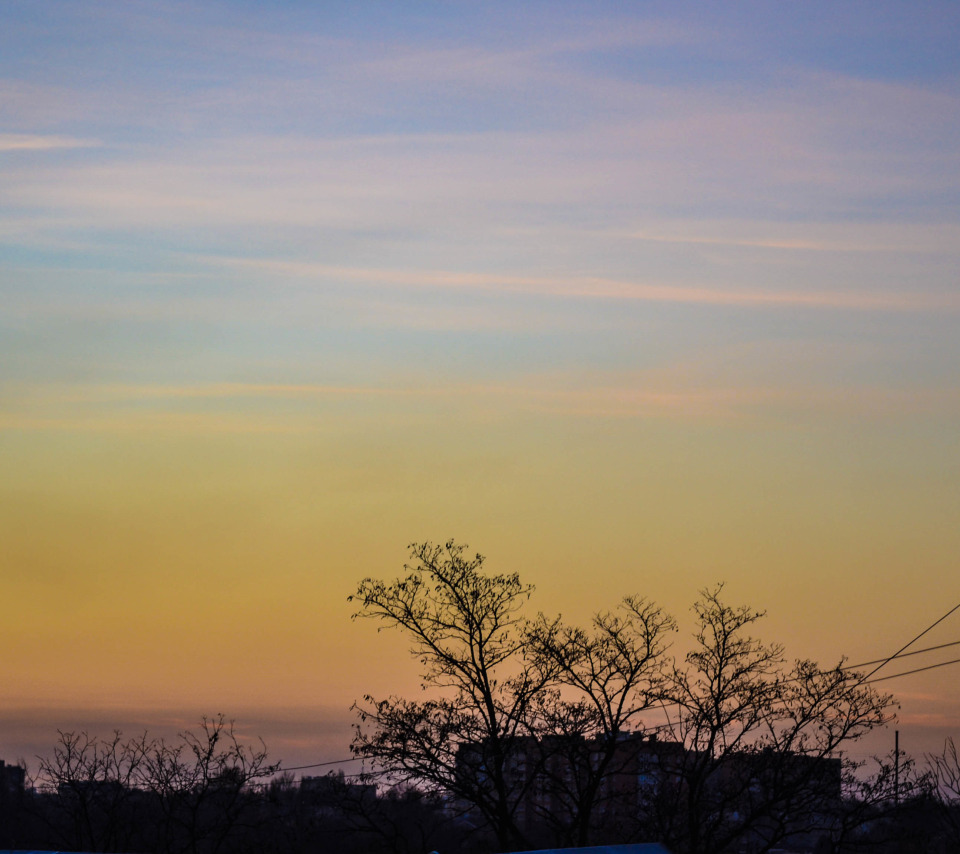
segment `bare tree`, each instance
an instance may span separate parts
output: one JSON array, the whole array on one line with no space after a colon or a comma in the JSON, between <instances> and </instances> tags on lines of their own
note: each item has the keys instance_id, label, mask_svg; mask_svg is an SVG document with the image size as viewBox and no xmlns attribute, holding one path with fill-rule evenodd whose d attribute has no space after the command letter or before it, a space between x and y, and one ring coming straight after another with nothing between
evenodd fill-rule
<instances>
[{"instance_id":1,"label":"bare tree","mask_svg":"<svg viewBox=\"0 0 960 854\"><path fill-rule=\"evenodd\" d=\"M765 852L788 837L829 835L835 826L836 808L840 805L844 769L849 767L839 750L892 720L892 698L861 684L861 676L838 665L827 670L805 659L788 666L781 645L763 643L749 633L764 614L745 606L733 607L721 600L722 586L703 591L694 608L697 623L694 649L674 668L663 700L670 719L666 732L684 748L667 807L658 816L660 834L676 851L694 854L749 849Z\"/></svg>"},{"instance_id":2,"label":"bare tree","mask_svg":"<svg viewBox=\"0 0 960 854\"><path fill-rule=\"evenodd\" d=\"M938 809L943 836L955 850L960 849L960 756L953 738L947 738L942 752L927 757L931 778L930 790Z\"/></svg>"},{"instance_id":3,"label":"bare tree","mask_svg":"<svg viewBox=\"0 0 960 854\"><path fill-rule=\"evenodd\" d=\"M124 740L120 731L115 731L109 739L100 739L85 732L58 731L58 740L50 757L39 757L38 786L52 810L47 817L49 829L62 846L75 850L104 852L131 850L142 804L137 794L142 787L147 755L157 744L145 736Z\"/></svg>"},{"instance_id":4,"label":"bare tree","mask_svg":"<svg viewBox=\"0 0 960 854\"><path fill-rule=\"evenodd\" d=\"M938 790L942 793L945 800L960 802L960 757L954 739L951 737L946 739L942 753L933 755L928 758Z\"/></svg>"},{"instance_id":5,"label":"bare tree","mask_svg":"<svg viewBox=\"0 0 960 854\"><path fill-rule=\"evenodd\" d=\"M466 547L449 540L443 547L427 543L411 545L405 576L390 582L366 578L351 599L359 604L355 617L373 618L404 631L423 667L424 686L444 695L436 699L413 701L395 697L377 700L368 695L358 709L360 720L352 747L357 756L374 760L381 770L401 781L411 781L448 793L473 808L492 829L500 846L524 845L525 837L517 816L527 784L510 769L517 740L530 735L531 705L544 687L543 677L524 663L526 654L524 624L519 612L533 589L521 583L517 574L484 575L482 555L467 556Z\"/></svg>"},{"instance_id":6,"label":"bare tree","mask_svg":"<svg viewBox=\"0 0 960 854\"><path fill-rule=\"evenodd\" d=\"M956 841L944 846L944 829L938 819L934 794L934 779L929 770L920 769L912 758L892 752L859 763L843 762L843 802L831 830L828 844L820 846L824 852L870 852L874 854L914 854L946 854L957 850Z\"/></svg>"},{"instance_id":7,"label":"bare tree","mask_svg":"<svg viewBox=\"0 0 960 854\"><path fill-rule=\"evenodd\" d=\"M587 629L564 624L560 618L550 621L541 615L528 629L528 642L534 663L544 674L543 682L552 686L538 698L535 728L544 752L541 786L549 796L541 806L542 818L558 831L559 841L578 846L588 845L597 830L597 818L601 818L608 834L625 829L609 826L627 815L626 805L616 803L618 794L624 794L610 782L623 775L635 774L643 724L641 716L661 700L665 685L667 637L675 628L674 620L655 605L638 596L624 597L616 611L596 613Z\"/></svg>"},{"instance_id":8,"label":"bare tree","mask_svg":"<svg viewBox=\"0 0 960 854\"><path fill-rule=\"evenodd\" d=\"M218 854L228 840L257 827L258 815L250 787L279 770L279 765L268 763L266 747L261 740L256 747L243 743L236 733L234 723L221 714L213 718L202 717L199 729L181 732L176 742L155 741L146 756L143 786L153 795L158 814L157 843L161 850L170 854Z\"/></svg>"},{"instance_id":9,"label":"bare tree","mask_svg":"<svg viewBox=\"0 0 960 854\"><path fill-rule=\"evenodd\" d=\"M83 732L62 732L50 758L39 757L38 787L51 811L47 815L49 829L62 847L85 851L112 851L151 850L174 854L217 854L227 840L250 828L258 813L252 807L250 786L274 773L279 766L267 762L266 747L245 745L236 734L233 723L222 715L202 719L199 729L183 731L172 743L144 735L126 740L118 730L107 740Z\"/></svg>"}]
</instances>

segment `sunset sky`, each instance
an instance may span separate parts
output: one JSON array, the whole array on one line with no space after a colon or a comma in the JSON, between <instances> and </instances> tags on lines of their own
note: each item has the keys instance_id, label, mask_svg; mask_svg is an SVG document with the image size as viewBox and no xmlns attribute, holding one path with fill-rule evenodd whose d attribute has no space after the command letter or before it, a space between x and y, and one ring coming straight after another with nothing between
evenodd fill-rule
<instances>
[{"instance_id":1,"label":"sunset sky","mask_svg":"<svg viewBox=\"0 0 960 854\"><path fill-rule=\"evenodd\" d=\"M891 654L960 600L960 7L954 2L656 3L122 2L3 0L0 28L0 758L32 764L62 729L167 731L223 711L289 765L346 757L354 698L418 690L417 670L399 639L349 615L358 579L399 573L410 541L457 539L486 554L491 571L518 571L538 588L531 607L580 619L637 591L679 616L681 651L698 589L725 580L730 601L767 609L763 637L784 642L789 656L862 662ZM917 755L960 733L960 664L884 683L900 700L901 746ZM960 612L921 640L920 647L960 640ZM956 647L889 665L889 674L959 657Z\"/></svg>"}]
</instances>

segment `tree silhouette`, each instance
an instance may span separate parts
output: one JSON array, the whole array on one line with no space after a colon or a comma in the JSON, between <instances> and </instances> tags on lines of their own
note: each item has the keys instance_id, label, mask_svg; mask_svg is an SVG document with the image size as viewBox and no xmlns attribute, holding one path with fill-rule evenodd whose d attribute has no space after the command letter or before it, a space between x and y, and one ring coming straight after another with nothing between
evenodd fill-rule
<instances>
[{"instance_id":1,"label":"tree silhouette","mask_svg":"<svg viewBox=\"0 0 960 854\"><path fill-rule=\"evenodd\" d=\"M762 642L751 635L763 612L727 605L720 586L702 592L694 607L694 648L679 661L667 653L675 622L658 607L639 596L626 597L614 611L598 613L585 629L540 615L529 621L521 615L532 591L516 574L487 575L482 555L467 556L466 547L451 540L444 545L412 544L404 575L392 581L364 578L352 599L358 606L355 617L371 618L403 632L423 667L424 700L367 697L355 707L360 715L351 749L393 779L440 792L492 831L501 850L548 840L572 845L660 838L680 854L747 850L766 851L785 840L828 841L841 835L842 788L854 769L840 757L841 749L891 720L891 696L879 694L842 666L824 669L810 660L787 663L781 646Z\"/></svg>"},{"instance_id":2,"label":"tree silhouette","mask_svg":"<svg viewBox=\"0 0 960 854\"><path fill-rule=\"evenodd\" d=\"M50 809L45 815L53 838L65 848L82 851L119 851L148 850L172 854L217 854L228 840L252 828L257 816L250 790L251 785L272 775L279 767L268 762L264 745L248 746L237 737L233 724L222 715L201 719L198 729L182 731L174 741L149 738L147 734L125 740L118 730L109 739L100 739L85 732L61 732L50 758L41 757L37 785Z\"/></svg>"},{"instance_id":3,"label":"tree silhouette","mask_svg":"<svg viewBox=\"0 0 960 854\"><path fill-rule=\"evenodd\" d=\"M527 785L509 767L517 740L530 734L531 706L546 684L545 676L527 664L524 623L518 613L533 589L521 583L517 574L486 576L482 571L484 559L480 554L468 558L465 547L450 540L444 547L427 543L411 545L404 576L391 582L365 578L351 600L358 603L357 617L374 618L403 631L424 668L423 685L444 695L418 702L395 697L377 700L368 695L358 707L360 721L352 747L357 756L374 759L389 774L446 792L474 808L488 822L501 846L523 845L526 839L517 818Z\"/></svg>"},{"instance_id":4,"label":"tree silhouette","mask_svg":"<svg viewBox=\"0 0 960 854\"><path fill-rule=\"evenodd\" d=\"M765 851L791 836L829 836L836 823L845 766L837 751L891 721L892 698L860 683L861 675L842 668L843 662L828 670L809 660L787 664L781 645L764 643L749 634L764 614L746 606L732 607L721 599L722 586L702 591L693 609L696 620L693 649L672 667L663 697L669 717L664 733L683 746L682 761L676 775L675 797L664 799L655 816L658 833L677 850L695 854L733 850L747 839L756 850Z\"/></svg>"}]
</instances>

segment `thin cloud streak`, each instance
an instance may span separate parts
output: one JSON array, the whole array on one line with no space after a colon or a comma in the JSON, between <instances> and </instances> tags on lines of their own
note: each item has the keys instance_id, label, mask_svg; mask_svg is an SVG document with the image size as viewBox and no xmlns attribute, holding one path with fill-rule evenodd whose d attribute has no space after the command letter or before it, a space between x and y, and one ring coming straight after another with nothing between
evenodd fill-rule
<instances>
[{"instance_id":1,"label":"thin cloud streak","mask_svg":"<svg viewBox=\"0 0 960 854\"><path fill-rule=\"evenodd\" d=\"M171 227L176 222L211 228L227 223L294 225L393 222L439 223L515 219L511 206L528 204L614 206L643 199L645 205L698 205L723 210L732 199L789 220L791 211L811 218L828 209L832 219L845 218L866 205L887 204L891 196L931 194L933 203L946 187L956 189L958 98L928 89L820 74L798 76L762 91L746 93L736 86L712 89L605 79L582 72L574 76L586 88L570 111L583 119L576 123L546 123L540 127L463 127L361 134L304 127L283 133L246 124L234 134L179 141L176 148L132 147L121 161L26 172L6 189L6 199L28 206L77 211L88 221L111 227ZM216 98L271 97L270 108L301 112L306 92L230 86ZM170 111L210 114L209 95L190 93ZM375 76L348 101L364 104L384 81ZM924 158L915 156L916 127L923 127ZM257 102L237 104L239 114L259 113ZM497 67L497 52L474 62ZM550 88L550 94L571 91L567 81ZM494 205L507 207L491 218ZM851 123L861 132L851 138Z\"/></svg>"},{"instance_id":2,"label":"thin cloud streak","mask_svg":"<svg viewBox=\"0 0 960 854\"><path fill-rule=\"evenodd\" d=\"M766 249L805 252L867 254L921 253L960 254L960 230L954 224L922 225L907 223L885 223L867 224L831 223L811 228L807 226L792 226L790 231L794 236L787 236L782 226L775 232L763 223L748 222L704 223L688 222L681 227L675 225L672 234L661 224L658 231L643 228L623 233L625 237L645 242L669 244Z\"/></svg>"},{"instance_id":3,"label":"thin cloud streak","mask_svg":"<svg viewBox=\"0 0 960 854\"><path fill-rule=\"evenodd\" d=\"M279 419L269 420L246 415L226 416L203 413L169 413L143 414L109 417L81 417L68 415L43 417L16 413L0 413L0 431L45 432L60 432L125 435L162 434L195 436L240 435L246 434L265 435L292 435L311 432L309 425L284 423Z\"/></svg>"},{"instance_id":4,"label":"thin cloud streak","mask_svg":"<svg viewBox=\"0 0 960 854\"><path fill-rule=\"evenodd\" d=\"M94 148L99 147L103 144L98 140L52 135L47 136L39 135L0 133L0 153L18 151L47 151L82 148Z\"/></svg>"},{"instance_id":5,"label":"thin cloud streak","mask_svg":"<svg viewBox=\"0 0 960 854\"><path fill-rule=\"evenodd\" d=\"M313 432L335 419L364 417L353 412L322 410L307 409L285 410L281 401L332 401L348 399L379 399L371 415L379 421L402 401L433 401L442 405L454 404L479 414L531 412L554 416L601 418L735 419L808 414L846 418L955 415L960 414L960 389L896 389L875 387L837 388L802 385L797 386L690 384L686 387L663 383L654 376L618 377L559 375L527 376L514 382L439 383L395 386L298 384L212 383L186 386L146 385L38 386L7 389L8 412L0 414L0 430L60 430L90 432L162 432L184 434L250 433L257 434L299 434ZM122 405L139 401L168 401L165 408L148 412L122 409ZM246 400L251 403L229 411L191 408L208 403ZM256 400L273 401L275 406L268 412L254 405Z\"/></svg>"},{"instance_id":6,"label":"thin cloud streak","mask_svg":"<svg viewBox=\"0 0 960 854\"><path fill-rule=\"evenodd\" d=\"M531 277L446 271L424 271L345 267L308 262L229 258L205 256L204 260L237 268L267 272L273 275L328 281L347 281L381 285L437 289L456 289L530 294L542 297L598 299L750 307L796 307L816 309L841 309L871 311L916 312L960 310L960 293L877 293L826 291L766 291L728 290L639 282L592 276L566 277Z\"/></svg>"}]
</instances>

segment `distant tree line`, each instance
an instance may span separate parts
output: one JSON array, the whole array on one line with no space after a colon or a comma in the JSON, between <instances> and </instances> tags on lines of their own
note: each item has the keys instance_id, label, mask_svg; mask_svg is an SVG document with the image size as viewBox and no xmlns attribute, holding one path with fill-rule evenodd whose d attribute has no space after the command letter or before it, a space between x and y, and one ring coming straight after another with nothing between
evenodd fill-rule
<instances>
[{"instance_id":1,"label":"distant tree line","mask_svg":"<svg viewBox=\"0 0 960 854\"><path fill-rule=\"evenodd\" d=\"M244 770L205 776L202 769L168 804L149 778L136 781L126 773L138 760L143 739L99 739L86 734L62 733L49 768L30 779L19 766L0 765L0 848L46 850L220 854L313 854L336 851L346 854L424 854L431 851L483 854L499 850L493 836L456 803L422 788L346 777L341 773L297 779L288 773L252 777L238 786ZM942 755L932 758L932 771L917 775L906 762L908 783L898 799L878 797L878 792L891 793L888 783L863 782L863 792L845 792L836 818L858 828L844 841L791 850L943 854L960 850L960 765L951 741ZM223 737L226 749L213 748L223 758L234 750L229 730ZM615 842L628 839L624 825L613 821ZM641 805L645 810L656 804L655 796ZM213 732L220 724L219 719L207 724ZM542 830L548 834L554 826L545 821ZM762 850L742 844L738 851Z\"/></svg>"},{"instance_id":2,"label":"distant tree line","mask_svg":"<svg viewBox=\"0 0 960 854\"><path fill-rule=\"evenodd\" d=\"M222 716L202 719L198 729L183 732L173 741L142 735L126 739L119 730L106 739L84 732L61 731L50 755L39 759L39 769L20 799L17 831L19 847L54 848L78 851L149 851L163 854L211 854L229 850L255 826L257 785L275 773L278 767L269 763L264 745L248 746L238 739L233 724Z\"/></svg>"},{"instance_id":3,"label":"distant tree line","mask_svg":"<svg viewBox=\"0 0 960 854\"><path fill-rule=\"evenodd\" d=\"M38 771L30 777L23 766L0 763L0 849L18 849L157 854L313 854L330 851L360 854L422 854L440 846L453 852L465 838L438 800L415 788L399 786L382 787L337 773L297 779L268 760L265 745L243 743L226 717L216 716L170 740L151 738L148 733L128 739L119 731L104 739L85 732L61 731L49 757L40 758Z\"/></svg>"}]
</instances>

